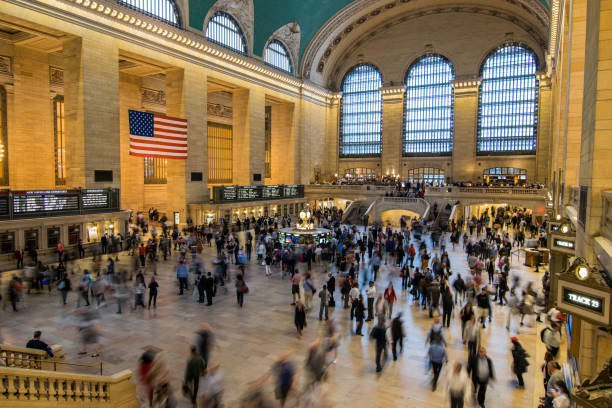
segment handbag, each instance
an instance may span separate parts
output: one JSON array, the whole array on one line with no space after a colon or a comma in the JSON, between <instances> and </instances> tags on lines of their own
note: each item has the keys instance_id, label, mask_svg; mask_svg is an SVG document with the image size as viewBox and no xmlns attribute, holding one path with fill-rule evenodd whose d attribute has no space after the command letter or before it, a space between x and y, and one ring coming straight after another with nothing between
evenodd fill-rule
<instances>
[{"instance_id":1,"label":"handbag","mask_svg":"<svg viewBox=\"0 0 612 408\"><path fill-rule=\"evenodd\" d=\"M244 293L248 293L249 291L249 289L247 285L245 284L241 287L241 291Z\"/></svg>"}]
</instances>

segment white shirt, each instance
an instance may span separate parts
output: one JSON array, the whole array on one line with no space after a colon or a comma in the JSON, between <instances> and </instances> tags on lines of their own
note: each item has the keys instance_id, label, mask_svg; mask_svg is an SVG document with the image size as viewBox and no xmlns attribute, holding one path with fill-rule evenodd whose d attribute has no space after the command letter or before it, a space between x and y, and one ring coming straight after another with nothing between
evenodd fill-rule
<instances>
[{"instance_id":1,"label":"white shirt","mask_svg":"<svg viewBox=\"0 0 612 408\"><path fill-rule=\"evenodd\" d=\"M368 298L375 298L376 296L376 288L375 286L371 286L373 287L369 287L366 291L366 294Z\"/></svg>"}]
</instances>

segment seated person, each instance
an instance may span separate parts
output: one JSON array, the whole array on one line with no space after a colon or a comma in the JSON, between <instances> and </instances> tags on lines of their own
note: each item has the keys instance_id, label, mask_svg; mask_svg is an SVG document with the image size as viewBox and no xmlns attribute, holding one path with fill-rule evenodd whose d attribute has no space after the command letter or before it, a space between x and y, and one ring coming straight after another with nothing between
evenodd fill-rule
<instances>
[{"instance_id":1,"label":"seated person","mask_svg":"<svg viewBox=\"0 0 612 408\"><path fill-rule=\"evenodd\" d=\"M41 335L41 331L35 331L33 335L33 338L27 342L26 347L26 348L30 348L35 349L46 351L49 357L54 357L54 355L52 351L50 346L46 343L40 340Z\"/></svg>"}]
</instances>

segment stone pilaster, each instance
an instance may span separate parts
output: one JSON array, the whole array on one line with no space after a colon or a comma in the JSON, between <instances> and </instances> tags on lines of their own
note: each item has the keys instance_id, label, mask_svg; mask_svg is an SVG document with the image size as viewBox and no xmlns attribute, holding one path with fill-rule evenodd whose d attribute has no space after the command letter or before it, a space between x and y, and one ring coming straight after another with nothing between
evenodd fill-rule
<instances>
[{"instance_id":1,"label":"stone pilaster","mask_svg":"<svg viewBox=\"0 0 612 408\"><path fill-rule=\"evenodd\" d=\"M452 162L452 181L477 181L481 179L483 169L479 168L476 162L476 142L478 114L478 91L480 82L480 78L463 78L453 81L454 93L454 128Z\"/></svg>"},{"instance_id":2,"label":"stone pilaster","mask_svg":"<svg viewBox=\"0 0 612 408\"><path fill-rule=\"evenodd\" d=\"M172 216L172 212L179 211L181 224L185 224L187 215L186 198L186 160L171 159L167 159L167 182L166 186L167 196L167 209L169 212L168 217ZM166 72L166 114L171 117L185 118L185 93L186 89L184 79L184 69L171 69Z\"/></svg>"},{"instance_id":3,"label":"stone pilaster","mask_svg":"<svg viewBox=\"0 0 612 408\"><path fill-rule=\"evenodd\" d=\"M233 183L241 185L264 184L265 156L265 94L263 89L241 89L233 91ZM254 174L261 174L261 181L256 182L252 179Z\"/></svg>"},{"instance_id":4,"label":"stone pilaster","mask_svg":"<svg viewBox=\"0 0 612 408\"><path fill-rule=\"evenodd\" d=\"M382 143L383 143L380 168L383 175L388 174L400 174L400 164L403 148L403 121L405 85L399 86L384 86L380 88L382 96L383 108Z\"/></svg>"},{"instance_id":5,"label":"stone pilaster","mask_svg":"<svg viewBox=\"0 0 612 408\"><path fill-rule=\"evenodd\" d=\"M79 40L71 40L64 44L65 58L65 94L67 146L67 162L68 168L67 185L92 188L121 187L119 104L119 86L118 47L112 42L83 38ZM94 182L94 170L111 170L113 174L113 182Z\"/></svg>"},{"instance_id":6,"label":"stone pilaster","mask_svg":"<svg viewBox=\"0 0 612 408\"><path fill-rule=\"evenodd\" d=\"M189 66L184 70L184 112L185 116L188 121L188 131L189 141L188 158L186 162L186 167L185 182L187 183L186 192L186 203L193 203L202 202L208 199L207 184L207 109L206 105L207 101L207 85L204 72L198 68ZM204 179L200 182L191 182L191 172L201 172Z\"/></svg>"},{"instance_id":7,"label":"stone pilaster","mask_svg":"<svg viewBox=\"0 0 612 408\"><path fill-rule=\"evenodd\" d=\"M550 156L551 132L551 106L552 100L551 83L550 79L544 74L539 74L539 86L538 115L537 143L535 175L528 175L528 179L544 184L548 184L548 172L551 165Z\"/></svg>"},{"instance_id":8,"label":"stone pilaster","mask_svg":"<svg viewBox=\"0 0 612 408\"><path fill-rule=\"evenodd\" d=\"M49 92L49 67L46 54L25 47L14 46L15 53L13 61L14 75L14 85L13 106L9 113L9 130L8 134L9 174L9 182L12 189L45 189L55 185L55 173L54 136L52 96Z\"/></svg>"},{"instance_id":9,"label":"stone pilaster","mask_svg":"<svg viewBox=\"0 0 612 408\"><path fill-rule=\"evenodd\" d=\"M266 184L291 184L295 183L296 176L295 153L295 133L294 116L295 106L291 103L280 103L271 105L271 178L266 180Z\"/></svg>"}]
</instances>

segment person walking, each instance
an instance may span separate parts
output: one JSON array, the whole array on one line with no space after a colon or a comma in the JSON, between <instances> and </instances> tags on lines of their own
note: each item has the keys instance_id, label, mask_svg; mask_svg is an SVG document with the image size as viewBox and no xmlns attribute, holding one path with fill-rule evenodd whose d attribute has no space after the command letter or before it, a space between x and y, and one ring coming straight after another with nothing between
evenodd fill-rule
<instances>
[{"instance_id":1,"label":"person walking","mask_svg":"<svg viewBox=\"0 0 612 408\"><path fill-rule=\"evenodd\" d=\"M325 320L328 320L329 316L328 317L329 311L329 293L327 289L327 285L325 284L324 284L319 294L320 301L320 305L319 320L322 320L323 314L324 311L325 315Z\"/></svg>"},{"instance_id":2,"label":"person walking","mask_svg":"<svg viewBox=\"0 0 612 408\"><path fill-rule=\"evenodd\" d=\"M244 281L242 276L241 274L237 274L235 284L237 299L237 303L242 309L243 305L244 299L244 294L248 292L248 288Z\"/></svg>"},{"instance_id":3,"label":"person walking","mask_svg":"<svg viewBox=\"0 0 612 408\"><path fill-rule=\"evenodd\" d=\"M403 353L403 339L405 336L403 325L402 317L402 313L400 311L391 323L392 350L393 360L396 361L397 359L397 345L399 342L399 353Z\"/></svg>"},{"instance_id":4,"label":"person walking","mask_svg":"<svg viewBox=\"0 0 612 408\"><path fill-rule=\"evenodd\" d=\"M363 329L363 324L365 317L365 307L363 301L363 296L358 294L358 298L355 301L354 315L357 322L357 326L355 334L358 335L363 336L362 327Z\"/></svg>"},{"instance_id":5,"label":"person walking","mask_svg":"<svg viewBox=\"0 0 612 408\"><path fill-rule=\"evenodd\" d=\"M463 408L465 400L471 395L472 386L467 372L461 363L455 362L452 370L448 370L446 382L446 388L449 395L450 403L450 408Z\"/></svg>"},{"instance_id":6,"label":"person walking","mask_svg":"<svg viewBox=\"0 0 612 408\"><path fill-rule=\"evenodd\" d=\"M442 297L442 311L443 309L442 318L442 322L444 327L450 327L451 316L454 306L453 296L452 295L449 287L445 286L443 290Z\"/></svg>"},{"instance_id":7,"label":"person walking","mask_svg":"<svg viewBox=\"0 0 612 408\"><path fill-rule=\"evenodd\" d=\"M63 278L62 278L58 284L58 290L60 291L62 300L64 307L67 303L67 295L68 293L71 289L71 282L68 276L68 274L64 274Z\"/></svg>"},{"instance_id":8,"label":"person walking","mask_svg":"<svg viewBox=\"0 0 612 408\"><path fill-rule=\"evenodd\" d=\"M517 377L518 387L523 388L525 387L523 377L523 373L527 372L527 367L529 364L527 360L528 355L525 350L520 343L518 337L513 337L510 339L512 343L512 348L511 350L513 359L512 368Z\"/></svg>"},{"instance_id":9,"label":"person walking","mask_svg":"<svg viewBox=\"0 0 612 408\"><path fill-rule=\"evenodd\" d=\"M384 295L384 299L387 305L387 309L389 318L390 320L392 318L393 306L395 302L397 299L393 286L392 282L391 281L386 289L385 288Z\"/></svg>"},{"instance_id":10,"label":"person walking","mask_svg":"<svg viewBox=\"0 0 612 408\"><path fill-rule=\"evenodd\" d=\"M179 295L183 295L184 291L184 290L188 289L188 282L187 282L189 270L188 266L186 265L184 260L180 260L179 264L176 269L176 274L179 284Z\"/></svg>"},{"instance_id":11,"label":"person walking","mask_svg":"<svg viewBox=\"0 0 612 408\"><path fill-rule=\"evenodd\" d=\"M276 376L276 397L280 403L280 407L284 408L286 403L287 398L290 392L295 388L296 372L294 365L289 360L289 353L285 353L280 356L274 365L272 369Z\"/></svg>"},{"instance_id":12,"label":"person walking","mask_svg":"<svg viewBox=\"0 0 612 408\"><path fill-rule=\"evenodd\" d=\"M306 320L306 315L304 307L301 301L298 301L295 308L294 317L294 323L296 327L297 331L299 337L302 337L302 332L305 326L307 325Z\"/></svg>"},{"instance_id":13,"label":"person walking","mask_svg":"<svg viewBox=\"0 0 612 408\"><path fill-rule=\"evenodd\" d=\"M446 350L441 342L431 342L428 352L428 356L433 373L432 384L432 391L435 391L437 387L437 384L441 370L443 365L447 360Z\"/></svg>"},{"instance_id":14,"label":"person walking","mask_svg":"<svg viewBox=\"0 0 612 408\"><path fill-rule=\"evenodd\" d=\"M330 297L329 302L329 307L335 307L335 303L334 294L336 285L336 281L335 278L331 272L328 273L327 289L329 293ZM318 249L320 248L319 246Z\"/></svg>"},{"instance_id":15,"label":"person walking","mask_svg":"<svg viewBox=\"0 0 612 408\"><path fill-rule=\"evenodd\" d=\"M480 294L476 295L476 300L478 308L477 310L478 314L478 321L482 324L482 328L485 328L485 322L488 316L489 321L491 321L491 304L489 296L486 287L483 287Z\"/></svg>"},{"instance_id":16,"label":"person walking","mask_svg":"<svg viewBox=\"0 0 612 408\"><path fill-rule=\"evenodd\" d=\"M486 391L489 382L495 380L494 367L492 361L487 355L485 347L480 347L478 353L471 356L468 361L468 374L471 374L474 389L477 394L477 401L480 407L481 408L485 408Z\"/></svg>"},{"instance_id":17,"label":"person walking","mask_svg":"<svg viewBox=\"0 0 612 408\"><path fill-rule=\"evenodd\" d=\"M154 276L151 277L148 287L149 291L148 309L150 310L151 306L151 303L153 303L153 308L156 309L156 303L159 285L156 280Z\"/></svg>"},{"instance_id":18,"label":"person walking","mask_svg":"<svg viewBox=\"0 0 612 408\"><path fill-rule=\"evenodd\" d=\"M296 305L297 301L301 300L300 289L300 283L302 278L298 271L296 271L292 278L292 293L293 301L291 305Z\"/></svg>"},{"instance_id":19,"label":"person walking","mask_svg":"<svg viewBox=\"0 0 612 408\"><path fill-rule=\"evenodd\" d=\"M481 331L478 323L476 320L475 315L472 315L471 319L465 325L463 338L467 343L468 348L469 356L475 355L478 349L480 343L481 335Z\"/></svg>"},{"instance_id":20,"label":"person walking","mask_svg":"<svg viewBox=\"0 0 612 408\"><path fill-rule=\"evenodd\" d=\"M304 308L309 312L312 307L312 303L313 297L316 292L316 289L309 273L306 273L304 283L303 281L304 301Z\"/></svg>"},{"instance_id":21,"label":"person walking","mask_svg":"<svg viewBox=\"0 0 612 408\"><path fill-rule=\"evenodd\" d=\"M366 291L367 300L368 304L368 316L366 320L367 321L372 321L374 316L374 303L376 296L376 288L373 281L369 281L369 287Z\"/></svg>"},{"instance_id":22,"label":"person walking","mask_svg":"<svg viewBox=\"0 0 612 408\"><path fill-rule=\"evenodd\" d=\"M382 371L385 362L387 358L387 330L382 321L379 321L377 325L373 328L370 334L371 338L375 340L376 352L376 372L378 373Z\"/></svg>"},{"instance_id":23,"label":"person walking","mask_svg":"<svg viewBox=\"0 0 612 408\"><path fill-rule=\"evenodd\" d=\"M190 357L187 363L184 379L183 389L185 393L189 395L193 407L197 407L197 400L200 378L203 374L205 370L203 358L197 353L197 347L192 345L190 349Z\"/></svg>"},{"instance_id":24,"label":"person walking","mask_svg":"<svg viewBox=\"0 0 612 408\"><path fill-rule=\"evenodd\" d=\"M213 304L212 300L214 295L214 279L211 272L208 272L206 278L202 277L203 280L204 278L204 283L203 287L206 294L206 296L207 306L211 306Z\"/></svg>"}]
</instances>

